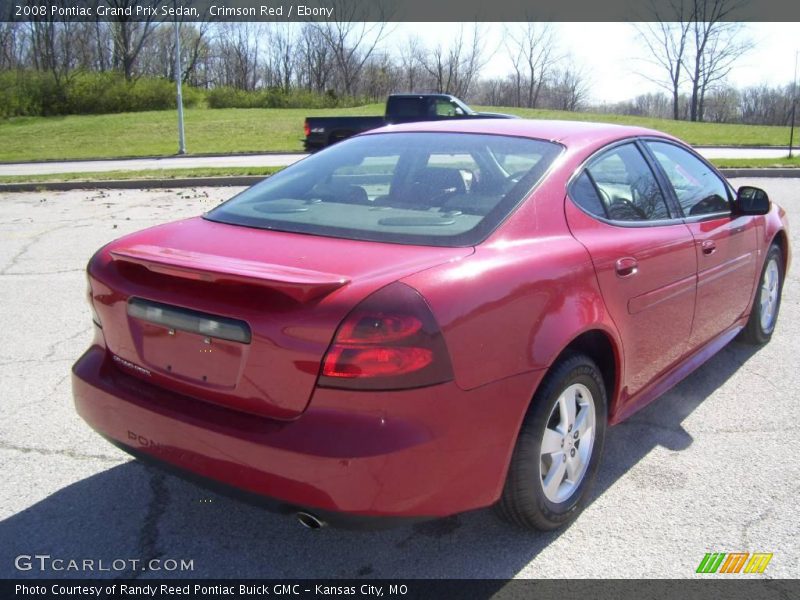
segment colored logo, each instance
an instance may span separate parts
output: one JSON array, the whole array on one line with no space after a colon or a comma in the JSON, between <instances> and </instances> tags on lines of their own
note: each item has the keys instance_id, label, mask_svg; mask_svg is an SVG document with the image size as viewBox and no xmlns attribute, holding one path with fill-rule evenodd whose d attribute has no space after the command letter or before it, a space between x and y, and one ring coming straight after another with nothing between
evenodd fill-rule
<instances>
[{"instance_id":1,"label":"colored logo","mask_svg":"<svg viewBox=\"0 0 800 600\"><path fill-rule=\"evenodd\" d=\"M696 570L697 573L708 574L723 573L727 574L750 573L764 573L773 556L773 553L706 553Z\"/></svg>"}]
</instances>

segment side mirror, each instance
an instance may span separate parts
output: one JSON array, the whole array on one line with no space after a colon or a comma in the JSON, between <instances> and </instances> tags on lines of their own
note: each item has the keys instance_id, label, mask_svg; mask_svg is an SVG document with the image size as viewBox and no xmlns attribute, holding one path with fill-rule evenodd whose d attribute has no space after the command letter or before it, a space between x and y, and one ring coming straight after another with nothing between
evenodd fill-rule
<instances>
[{"instance_id":1,"label":"side mirror","mask_svg":"<svg viewBox=\"0 0 800 600\"><path fill-rule=\"evenodd\" d=\"M738 189L737 196L734 203L734 209L733 211L735 215L764 215L768 213L770 209L770 201L766 192L759 188L748 186L743 186Z\"/></svg>"}]
</instances>

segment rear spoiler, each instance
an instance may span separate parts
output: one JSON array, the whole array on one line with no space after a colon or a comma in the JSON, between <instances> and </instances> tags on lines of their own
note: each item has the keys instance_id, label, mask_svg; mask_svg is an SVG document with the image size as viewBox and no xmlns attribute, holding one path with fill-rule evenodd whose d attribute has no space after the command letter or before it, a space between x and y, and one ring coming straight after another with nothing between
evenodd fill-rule
<instances>
[{"instance_id":1,"label":"rear spoiler","mask_svg":"<svg viewBox=\"0 0 800 600\"><path fill-rule=\"evenodd\" d=\"M276 290L298 301L302 302L327 295L349 283L349 279L340 275L292 267L262 263L254 261L149 245L136 245L131 247L111 250L113 260L141 265L151 271L191 280L214 282L235 282L261 286Z\"/></svg>"}]
</instances>

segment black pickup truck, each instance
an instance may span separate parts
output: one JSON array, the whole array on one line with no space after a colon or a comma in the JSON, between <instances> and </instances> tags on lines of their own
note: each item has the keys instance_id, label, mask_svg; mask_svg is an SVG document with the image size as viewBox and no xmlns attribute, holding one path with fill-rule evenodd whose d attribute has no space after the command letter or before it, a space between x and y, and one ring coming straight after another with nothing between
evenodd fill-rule
<instances>
[{"instance_id":1,"label":"black pickup truck","mask_svg":"<svg viewBox=\"0 0 800 600\"><path fill-rule=\"evenodd\" d=\"M304 144L306 151L313 152L359 133L389 124L450 119L489 118L517 118L511 115L496 113L480 113L473 110L456 97L446 94L393 94L388 97L384 116L366 117L307 117L304 124L305 137Z\"/></svg>"}]
</instances>

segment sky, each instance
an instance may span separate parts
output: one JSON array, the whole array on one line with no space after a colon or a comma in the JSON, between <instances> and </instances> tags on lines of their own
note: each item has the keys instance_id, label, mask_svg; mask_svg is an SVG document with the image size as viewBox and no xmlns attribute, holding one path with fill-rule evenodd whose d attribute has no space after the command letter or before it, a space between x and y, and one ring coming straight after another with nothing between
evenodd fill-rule
<instances>
[{"instance_id":1,"label":"sky","mask_svg":"<svg viewBox=\"0 0 800 600\"><path fill-rule=\"evenodd\" d=\"M629 99L642 93L660 91L659 87L637 73L645 73L658 78L662 74L645 60L646 54L632 23L554 23L563 54L572 54L577 64L583 65L590 77L591 103L611 103ZM780 85L791 83L794 75L796 52L800 51L800 23L746 23L742 32L755 42L755 48L744 56L730 74L729 81L733 86L742 87L761 84ZM457 23L399 23L392 34L392 41L399 43L412 33L417 34L429 47L441 43L444 47L456 36L461 24ZM502 77L512 70L503 42L503 23L483 23L488 50L497 49L482 73L483 77Z\"/></svg>"}]
</instances>

